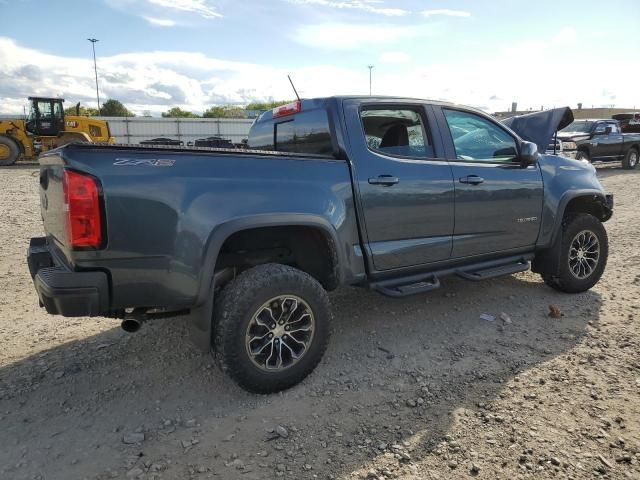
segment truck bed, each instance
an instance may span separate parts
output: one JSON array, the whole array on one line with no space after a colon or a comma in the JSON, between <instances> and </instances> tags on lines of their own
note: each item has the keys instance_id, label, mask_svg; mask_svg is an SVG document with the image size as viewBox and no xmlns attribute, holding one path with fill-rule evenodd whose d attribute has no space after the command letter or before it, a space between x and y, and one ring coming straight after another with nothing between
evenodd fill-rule
<instances>
[{"instance_id":1,"label":"truck bed","mask_svg":"<svg viewBox=\"0 0 640 480\"><path fill-rule=\"evenodd\" d=\"M40 157L41 204L47 242L55 252L56 264L75 270L104 270L109 276L111 308L120 309L135 305L159 305L194 306L206 296L206 282L201 281L201 276L213 274L217 250L221 247L212 240L218 232L231 231L250 216L258 225L303 224L317 220L329 230L338 231L352 253L358 242L355 215L345 213L354 209L348 163L328 156L267 151L198 147L83 144L70 144ZM90 175L99 181L103 211L104 249L70 249L65 242L62 176L63 168Z\"/></svg>"}]
</instances>

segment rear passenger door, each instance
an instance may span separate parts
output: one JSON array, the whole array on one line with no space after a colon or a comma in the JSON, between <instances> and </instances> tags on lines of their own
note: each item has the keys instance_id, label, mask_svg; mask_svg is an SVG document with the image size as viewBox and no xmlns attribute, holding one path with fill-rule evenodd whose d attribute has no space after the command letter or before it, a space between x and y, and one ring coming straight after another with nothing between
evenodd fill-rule
<instances>
[{"instance_id":1,"label":"rear passenger door","mask_svg":"<svg viewBox=\"0 0 640 480\"><path fill-rule=\"evenodd\" d=\"M446 107L435 107L443 135L449 138L447 157L451 165L455 187L455 226L453 240L452 259L534 247L540 227L543 198L543 186L540 168L537 164L522 167L518 160L519 140L497 122L481 114L466 110Z\"/></svg>"},{"instance_id":2,"label":"rear passenger door","mask_svg":"<svg viewBox=\"0 0 640 480\"><path fill-rule=\"evenodd\" d=\"M418 103L382 103L362 104L360 100L348 101L344 104L354 178L360 206L361 220L367 248L375 270L390 270L446 260L450 257L453 231L453 180L448 162L438 154L442 144L433 133L434 118L431 108Z\"/></svg>"}]
</instances>

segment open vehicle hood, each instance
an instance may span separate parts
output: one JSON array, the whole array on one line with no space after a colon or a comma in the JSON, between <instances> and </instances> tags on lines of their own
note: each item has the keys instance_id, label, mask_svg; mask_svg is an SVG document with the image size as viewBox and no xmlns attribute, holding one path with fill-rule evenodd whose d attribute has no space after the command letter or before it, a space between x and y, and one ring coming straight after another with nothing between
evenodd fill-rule
<instances>
[{"instance_id":1,"label":"open vehicle hood","mask_svg":"<svg viewBox=\"0 0 640 480\"><path fill-rule=\"evenodd\" d=\"M516 116L503 120L502 123L507 126L517 134L524 140L529 141L536 144L540 153L544 154L548 146L551 142L556 132L569 125L574 119L573 113L569 107L562 107L529 114Z\"/></svg>"}]
</instances>

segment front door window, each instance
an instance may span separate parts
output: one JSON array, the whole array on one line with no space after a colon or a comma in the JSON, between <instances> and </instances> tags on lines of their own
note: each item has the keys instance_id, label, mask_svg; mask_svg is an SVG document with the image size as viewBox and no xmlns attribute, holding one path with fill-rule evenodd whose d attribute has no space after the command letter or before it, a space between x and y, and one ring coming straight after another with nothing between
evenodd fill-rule
<instances>
[{"instance_id":1,"label":"front door window","mask_svg":"<svg viewBox=\"0 0 640 480\"><path fill-rule=\"evenodd\" d=\"M444 113L450 130L456 152L457 160L496 162L511 162L515 160L518 154L515 139L501 128L478 115L468 112L444 109Z\"/></svg>"}]
</instances>

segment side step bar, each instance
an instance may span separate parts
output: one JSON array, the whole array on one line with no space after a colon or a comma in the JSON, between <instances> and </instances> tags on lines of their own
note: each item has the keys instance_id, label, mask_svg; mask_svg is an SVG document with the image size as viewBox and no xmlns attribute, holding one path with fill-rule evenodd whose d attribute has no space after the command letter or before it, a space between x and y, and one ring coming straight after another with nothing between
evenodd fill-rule
<instances>
[{"instance_id":1,"label":"side step bar","mask_svg":"<svg viewBox=\"0 0 640 480\"><path fill-rule=\"evenodd\" d=\"M416 274L403 277L377 281L369 283L369 288L390 297L398 298L434 290L441 286L439 278L450 275L456 275L467 280L474 281L485 280L529 270L529 261L533 259L534 254L527 254L503 259L483 262L466 266L449 268L428 273Z\"/></svg>"},{"instance_id":2,"label":"side step bar","mask_svg":"<svg viewBox=\"0 0 640 480\"><path fill-rule=\"evenodd\" d=\"M398 298L434 290L440 287L440 282L438 278L432 274L424 276L423 280L410 279L408 282L406 278L403 284L402 278L391 281L374 283L370 284L371 288L387 296Z\"/></svg>"},{"instance_id":3,"label":"side step bar","mask_svg":"<svg viewBox=\"0 0 640 480\"><path fill-rule=\"evenodd\" d=\"M501 276L508 275L528 270L530 267L528 261L524 261L518 263L505 265L497 267L483 269L472 272L461 271L457 273L458 276L467 280L474 281L479 281L494 278Z\"/></svg>"}]
</instances>

